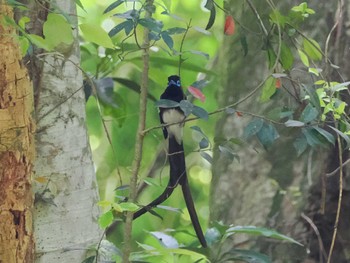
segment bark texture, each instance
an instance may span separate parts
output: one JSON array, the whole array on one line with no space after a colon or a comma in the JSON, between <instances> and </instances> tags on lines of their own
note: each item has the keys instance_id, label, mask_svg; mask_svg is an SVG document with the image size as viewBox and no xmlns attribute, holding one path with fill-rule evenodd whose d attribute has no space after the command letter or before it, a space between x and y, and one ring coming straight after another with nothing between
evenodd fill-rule
<instances>
[{"instance_id":1,"label":"bark texture","mask_svg":"<svg viewBox=\"0 0 350 263\"><path fill-rule=\"evenodd\" d=\"M35 75L35 103L37 127L36 139L37 155L35 166L36 183L35 188L35 201L34 224L36 247L36 262L50 263L61 262L81 262L87 257L88 251L98 243L102 234L97 222L99 211L97 204L99 197L90 148L85 123L85 99L82 87L82 73L79 68L80 56L77 30L74 30L74 43L65 50L65 55L55 51L49 53L36 50L34 57L30 58L31 73ZM69 15L72 28L77 28L76 6L74 1L61 1L51 2L52 7L44 6L37 1L31 1L30 14L32 23L29 30L37 34L41 34L40 28L46 17L44 10L56 9L65 14Z\"/></svg>"},{"instance_id":2,"label":"bark texture","mask_svg":"<svg viewBox=\"0 0 350 263\"><path fill-rule=\"evenodd\" d=\"M304 248L294 245L263 240L257 241L251 237L237 235L228 246L238 248L256 248L270 255L273 262L325 262L333 232L339 189L339 176L325 177L326 173L332 171L339 166L337 148L310 150L298 158L293 146L295 135L293 131L280 127L280 137L273 147L266 151L254 140L250 140L242 147L237 146L236 150L240 157L240 162L232 162L223 156L217 148L214 153L213 182L211 197L211 220L223 220L226 224L263 226L275 229L294 238L304 244ZM222 66L222 89L219 96L220 105L228 105L242 98L259 83L266 72L266 55L261 50L264 44L253 37L247 36L249 53L244 57L237 38L225 38L218 63ZM349 52L349 1L338 1L344 3L340 23L332 35L330 43L331 60L341 67L340 72L347 72L342 81L338 74L333 74L332 79L341 82L348 81L350 70L348 56L344 55ZM310 24L309 29L303 28L306 33L322 44L337 19L337 2L322 1L310 7L316 10L316 15L307 20ZM350 196L348 183L344 187L343 204L335 249L331 262L349 262L349 230L348 226ZM241 117L226 115L217 123L216 137L228 139L241 137L244 127L253 119L245 114ZM241 1L227 1L226 6L239 21L255 32L259 32L260 28L251 10ZM259 102L260 91L256 96L241 104L238 108L260 115L266 114L271 108ZM267 17L269 12L265 1L252 1L262 18ZM300 107L286 96L279 96L281 100L291 108ZM294 1L274 1L289 7L298 4ZM314 226L320 231L324 246L320 246L320 240L315 233ZM322 202L322 190L326 190L326 203ZM313 83L311 79L303 79L303 82ZM345 170L345 182L348 182L348 174ZM310 225L302 215L312 220ZM326 210L322 211L323 204L326 204ZM344 162L349 157L343 155Z\"/></svg>"},{"instance_id":3,"label":"bark texture","mask_svg":"<svg viewBox=\"0 0 350 263\"><path fill-rule=\"evenodd\" d=\"M26 68L21 64L22 59L17 41L15 29L11 26L5 26L4 16L12 18L13 14L11 8L6 5L4 1L0 1L0 120L0 237L0 262L5 263L24 262L29 263L33 262L34 256L34 248L32 220L32 214L33 200L31 184L32 168L34 159L33 126L32 113L33 115L33 97L32 86Z\"/></svg>"}]
</instances>

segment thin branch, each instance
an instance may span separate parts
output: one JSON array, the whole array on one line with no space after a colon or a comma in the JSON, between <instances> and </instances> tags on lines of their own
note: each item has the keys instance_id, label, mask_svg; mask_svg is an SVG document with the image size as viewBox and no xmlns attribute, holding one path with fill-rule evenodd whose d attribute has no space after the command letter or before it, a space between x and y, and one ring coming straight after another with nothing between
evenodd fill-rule
<instances>
[{"instance_id":1,"label":"thin branch","mask_svg":"<svg viewBox=\"0 0 350 263\"><path fill-rule=\"evenodd\" d=\"M323 258L327 259L326 258L328 257L324 248L323 241L319 231L317 227L312 220L308 216L303 213L301 213L301 217L309 224L315 233L317 237L319 245L320 252L319 253L319 257L320 263L323 263Z\"/></svg>"},{"instance_id":2,"label":"thin branch","mask_svg":"<svg viewBox=\"0 0 350 263\"><path fill-rule=\"evenodd\" d=\"M132 173L130 181L130 189L129 198L130 202L135 202L137 194L137 185L138 175L142 158L142 154L144 138L144 134L143 131L145 128L146 119L147 101L149 74L149 31L147 28L144 28L144 38L142 47L143 49L143 67L141 84L140 101L139 103L140 107L140 114L137 133L136 137L134 159L132 165ZM124 233L123 261L124 263L129 262L129 257L131 253L132 241L132 230L133 212L127 212ZM145 8L146 12L144 17L149 18L153 15L149 10L151 8ZM153 0L147 0L145 5L151 7L153 4Z\"/></svg>"},{"instance_id":3,"label":"thin branch","mask_svg":"<svg viewBox=\"0 0 350 263\"><path fill-rule=\"evenodd\" d=\"M339 161L340 165L339 174L339 192L337 209L336 213L336 217L334 225L334 229L333 233L332 240L327 261L327 263L330 263L336 239L339 221L341 209L342 196L343 192L343 165L342 150L343 152L341 141L339 134L337 135L338 149Z\"/></svg>"},{"instance_id":4,"label":"thin branch","mask_svg":"<svg viewBox=\"0 0 350 263\"><path fill-rule=\"evenodd\" d=\"M178 70L178 74L181 78L181 66L184 60L182 58L182 54L184 42L188 32L191 27L192 17L189 21L189 23L187 25L186 31L184 33L183 37L181 41L179 52L179 63Z\"/></svg>"}]
</instances>

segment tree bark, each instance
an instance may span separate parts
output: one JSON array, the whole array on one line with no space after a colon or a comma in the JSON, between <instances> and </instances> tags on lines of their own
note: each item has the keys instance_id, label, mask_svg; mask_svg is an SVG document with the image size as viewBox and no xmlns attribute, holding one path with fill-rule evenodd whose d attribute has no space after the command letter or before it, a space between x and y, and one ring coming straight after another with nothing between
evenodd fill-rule
<instances>
[{"instance_id":1,"label":"tree bark","mask_svg":"<svg viewBox=\"0 0 350 263\"><path fill-rule=\"evenodd\" d=\"M35 199L34 222L35 240L37 245L36 252L36 262L82 262L88 255L89 250L97 245L102 236L102 232L97 223L99 212L97 204L99 198L91 152L86 129L85 102L82 73L79 67L80 59L75 1L60 1L40 3L36 1L29 1L30 9L31 24L29 29L31 33L42 34L42 26L46 18L45 12L50 9L49 4L61 12L69 15L72 26L75 41L70 47L66 48L64 54L56 52L49 53L37 50L31 58L29 63L30 71L35 82L35 102L37 129L36 138L37 157L35 164Z\"/></svg>"},{"instance_id":2,"label":"tree bark","mask_svg":"<svg viewBox=\"0 0 350 263\"><path fill-rule=\"evenodd\" d=\"M260 251L268 253L274 262L319 262L326 262L325 254L328 253L334 228L335 214L339 191L339 175L328 178L324 175L339 166L337 148L325 150L310 150L298 158L293 146L295 134L283 127L279 129L280 137L269 150L265 151L256 140L250 140L242 147L235 146L240 158L239 162L232 162L220 154L217 143L214 153L213 174L213 182L211 196L211 220L223 220L226 224L262 226L275 229L294 238L304 244L306 249L295 245L278 242L272 242L265 239L257 241L251 237L238 235L226 246L246 248L260 247ZM222 66L222 88L219 99L221 105L228 105L242 98L260 82L266 72L266 56L261 50L263 44L247 34L247 41L249 49L247 56L243 56L241 47L237 38L225 37L218 64ZM334 24L336 15L336 2L323 1L316 6L310 6L316 10L316 15L309 18L306 23L310 23L310 30L305 33L320 42L323 49L327 35ZM331 37L330 50L331 59L349 76L349 61L344 54L349 52L348 18L350 4L345 1L341 22ZM344 188L343 204L335 249L331 262L349 262L349 231L347 227L350 199L348 183ZM227 139L242 137L244 127L253 119L249 116L224 115L217 124L216 137ZM241 23L249 25L249 29L257 33L260 29L253 12L240 2L227 1L226 8L232 12ZM260 115L264 115L270 107L260 103L258 95L239 105L239 109ZM265 1L253 1L261 17L267 17L269 12ZM322 190L326 190L326 210L322 213ZM315 233L314 226L318 228L325 248L320 247L319 239ZM337 74L333 74L332 80L343 82L349 80L345 76L342 81ZM291 6L295 3L280 1L280 4ZM289 106L293 105L283 96L278 100L284 100ZM344 162L349 157L343 155ZM348 168L344 176L346 182ZM307 255L306 248L312 252ZM306 217L312 221L307 222ZM313 83L310 78L309 83Z\"/></svg>"},{"instance_id":3,"label":"tree bark","mask_svg":"<svg viewBox=\"0 0 350 263\"><path fill-rule=\"evenodd\" d=\"M12 10L4 1L0 1L0 108L0 198L0 262L6 263L23 262L33 262L34 256L33 228L32 226L33 220L32 209L33 205L32 184L31 180L34 157L34 142L33 137L34 127L32 118L33 110L33 97L32 86L26 69L21 62L22 60L19 46L17 42L15 29L11 26L5 25L4 20L5 16L12 18L13 14Z\"/></svg>"}]
</instances>

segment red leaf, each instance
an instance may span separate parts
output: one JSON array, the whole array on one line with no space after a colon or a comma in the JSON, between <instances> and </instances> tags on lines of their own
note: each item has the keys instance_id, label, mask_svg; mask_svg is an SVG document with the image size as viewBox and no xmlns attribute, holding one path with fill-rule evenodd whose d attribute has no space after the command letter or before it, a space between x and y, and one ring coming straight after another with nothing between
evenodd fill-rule
<instances>
[{"instance_id":1,"label":"red leaf","mask_svg":"<svg viewBox=\"0 0 350 263\"><path fill-rule=\"evenodd\" d=\"M205 100L206 99L204 94L197 88L190 86L189 85L188 90L195 98L196 98L202 101L203 103Z\"/></svg>"},{"instance_id":2,"label":"red leaf","mask_svg":"<svg viewBox=\"0 0 350 263\"><path fill-rule=\"evenodd\" d=\"M242 117L243 115L243 113L242 112L236 111L236 115L239 117Z\"/></svg>"},{"instance_id":3,"label":"red leaf","mask_svg":"<svg viewBox=\"0 0 350 263\"><path fill-rule=\"evenodd\" d=\"M234 20L232 16L227 16L225 21L224 34L227 35L233 35L235 32L235 24Z\"/></svg>"},{"instance_id":4,"label":"red leaf","mask_svg":"<svg viewBox=\"0 0 350 263\"><path fill-rule=\"evenodd\" d=\"M276 89L279 89L281 86L281 79L279 78L276 79L276 84L275 85Z\"/></svg>"}]
</instances>

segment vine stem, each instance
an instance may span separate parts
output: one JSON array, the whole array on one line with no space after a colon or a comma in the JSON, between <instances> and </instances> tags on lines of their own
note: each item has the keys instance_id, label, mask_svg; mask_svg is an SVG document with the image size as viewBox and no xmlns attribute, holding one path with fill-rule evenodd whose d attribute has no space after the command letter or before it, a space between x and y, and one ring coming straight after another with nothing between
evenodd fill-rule
<instances>
[{"instance_id":1,"label":"vine stem","mask_svg":"<svg viewBox=\"0 0 350 263\"><path fill-rule=\"evenodd\" d=\"M143 51L142 59L143 61L143 67L141 83L141 87L139 105L139 109L140 115L138 124L138 128L136 136L135 149L134 157L132 165L132 174L130 180L130 188L129 198L130 202L135 202L137 194L137 185L138 175L142 158L142 154L144 139L144 135L143 131L145 128L146 119L147 101L148 88L149 76L148 78L149 70L149 45L150 41L148 35L150 30L146 28L144 30L144 38L142 47ZM125 263L130 262L129 259L131 253L132 243L132 230L133 212L129 211L126 215L126 219L124 233L123 261ZM151 8L146 8L152 6L154 1L152 0L146 0L146 6L145 18L150 18L152 15Z\"/></svg>"},{"instance_id":2,"label":"vine stem","mask_svg":"<svg viewBox=\"0 0 350 263\"><path fill-rule=\"evenodd\" d=\"M330 249L328 255L327 263L330 263L336 239L339 221L341 209L341 205L343 192L343 164L342 151L342 147L341 140L339 135L337 135L338 148L339 162L340 166L339 167L339 192L337 209L336 213L336 217L334 225L334 229Z\"/></svg>"}]
</instances>

